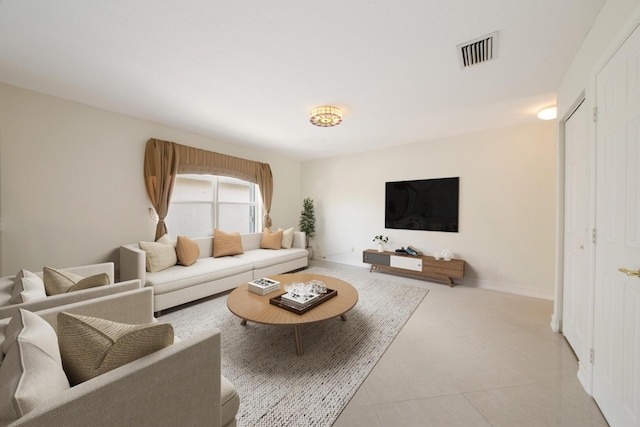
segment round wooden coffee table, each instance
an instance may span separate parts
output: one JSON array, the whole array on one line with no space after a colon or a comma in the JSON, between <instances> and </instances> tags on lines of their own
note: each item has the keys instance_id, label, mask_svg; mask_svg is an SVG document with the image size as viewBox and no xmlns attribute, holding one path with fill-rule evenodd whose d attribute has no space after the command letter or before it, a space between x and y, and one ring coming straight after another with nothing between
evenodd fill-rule
<instances>
[{"instance_id":1,"label":"round wooden coffee table","mask_svg":"<svg viewBox=\"0 0 640 427\"><path fill-rule=\"evenodd\" d=\"M294 327L296 352L299 356L304 353L300 326L304 324L319 322L340 316L344 322L346 318L345 313L354 307L358 300L358 294L355 288L347 282L333 277L314 274L296 273L270 276L268 277L281 283L279 291L262 296L249 291L246 283L233 290L227 298L227 305L230 311L242 319L240 324L245 325L247 321L271 325L290 325ZM318 280L324 282L327 288L337 291L337 295L302 314L295 313L271 304L269 299L284 293L284 285L296 282L307 282L312 280Z\"/></svg>"}]
</instances>

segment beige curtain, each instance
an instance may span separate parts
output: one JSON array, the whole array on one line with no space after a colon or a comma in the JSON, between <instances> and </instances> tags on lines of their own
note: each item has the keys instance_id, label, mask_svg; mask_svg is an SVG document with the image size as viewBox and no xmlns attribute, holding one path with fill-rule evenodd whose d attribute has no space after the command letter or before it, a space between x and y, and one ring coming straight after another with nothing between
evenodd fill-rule
<instances>
[{"instance_id":1,"label":"beige curtain","mask_svg":"<svg viewBox=\"0 0 640 427\"><path fill-rule=\"evenodd\" d=\"M270 212L272 200L273 186L273 179L271 170L269 164L263 163L259 163L256 167L256 174L257 184L259 185L265 213L264 214L263 223L265 227L271 227L272 223L270 216Z\"/></svg>"},{"instance_id":2,"label":"beige curtain","mask_svg":"<svg viewBox=\"0 0 640 427\"><path fill-rule=\"evenodd\" d=\"M145 150L144 171L145 185L148 196L159 218L156 229L155 240L159 239L163 235L167 232L165 221L174 185L179 163L179 154L174 144L154 139L149 139Z\"/></svg>"},{"instance_id":3,"label":"beige curtain","mask_svg":"<svg viewBox=\"0 0 640 427\"><path fill-rule=\"evenodd\" d=\"M147 163L147 157L158 156L149 152L149 145L153 140L153 150L158 151L168 150L173 152L177 162L177 173L186 174L186 173L219 175L232 177L259 184L264 210L264 226L271 226L270 210L273 191L273 179L270 164L257 162L236 157L178 144L172 142L150 139L147 143L147 151L145 155L145 180L147 181L146 167ZM171 194L170 191L167 199L167 210ZM171 189L175 180L175 173L172 178ZM165 233L167 228L162 220ZM173 148L168 149L168 145ZM149 196L153 204L153 199Z\"/></svg>"}]
</instances>

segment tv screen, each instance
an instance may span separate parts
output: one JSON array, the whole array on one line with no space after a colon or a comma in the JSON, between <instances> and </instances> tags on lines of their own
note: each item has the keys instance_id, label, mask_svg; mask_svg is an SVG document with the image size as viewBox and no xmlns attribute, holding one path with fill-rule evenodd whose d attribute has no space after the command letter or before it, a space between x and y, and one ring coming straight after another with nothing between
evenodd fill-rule
<instances>
[{"instance_id":1,"label":"tv screen","mask_svg":"<svg viewBox=\"0 0 640 427\"><path fill-rule=\"evenodd\" d=\"M385 205L385 228L437 231L446 232L458 232L459 177L447 178L392 182L386 182Z\"/></svg>"}]
</instances>

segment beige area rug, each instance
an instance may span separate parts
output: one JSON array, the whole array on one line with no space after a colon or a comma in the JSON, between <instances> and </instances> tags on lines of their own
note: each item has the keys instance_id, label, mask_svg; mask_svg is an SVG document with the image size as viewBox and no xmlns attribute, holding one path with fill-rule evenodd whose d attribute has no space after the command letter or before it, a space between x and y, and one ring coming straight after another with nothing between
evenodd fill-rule
<instances>
[{"instance_id":1,"label":"beige area rug","mask_svg":"<svg viewBox=\"0 0 640 427\"><path fill-rule=\"evenodd\" d=\"M184 339L206 329L217 328L221 330L222 344L222 372L237 388L242 401L237 416L239 426L328 426L332 425L428 291L388 280L391 277L374 273L350 274L313 266L304 272L333 276L349 282L359 291L359 302L347 315L348 320L344 322L339 318L301 327L305 354L296 357L293 328L263 325L248 322L246 326L240 326L240 320L226 308L226 295L201 302L163 315L158 320L173 324L177 336Z\"/></svg>"}]
</instances>

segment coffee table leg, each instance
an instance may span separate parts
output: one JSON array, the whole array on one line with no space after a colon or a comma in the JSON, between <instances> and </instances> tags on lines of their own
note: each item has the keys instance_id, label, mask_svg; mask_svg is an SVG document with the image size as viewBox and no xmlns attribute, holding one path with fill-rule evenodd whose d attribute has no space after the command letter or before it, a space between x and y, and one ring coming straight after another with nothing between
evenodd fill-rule
<instances>
[{"instance_id":1,"label":"coffee table leg","mask_svg":"<svg viewBox=\"0 0 640 427\"><path fill-rule=\"evenodd\" d=\"M242 326L246 325L247 321L246 319L241 319L241 325L244 325Z\"/></svg>"},{"instance_id":2,"label":"coffee table leg","mask_svg":"<svg viewBox=\"0 0 640 427\"><path fill-rule=\"evenodd\" d=\"M340 316L342 320L342 321L346 321L347 319L345 314L344 314L340 315Z\"/></svg>"},{"instance_id":3,"label":"coffee table leg","mask_svg":"<svg viewBox=\"0 0 640 427\"><path fill-rule=\"evenodd\" d=\"M294 325L295 344L296 346L296 354L299 356L303 356L304 352L301 333L300 326L298 325Z\"/></svg>"}]
</instances>

